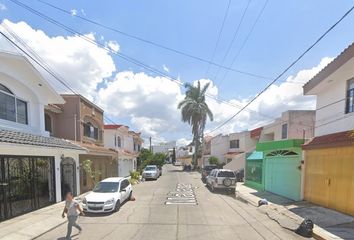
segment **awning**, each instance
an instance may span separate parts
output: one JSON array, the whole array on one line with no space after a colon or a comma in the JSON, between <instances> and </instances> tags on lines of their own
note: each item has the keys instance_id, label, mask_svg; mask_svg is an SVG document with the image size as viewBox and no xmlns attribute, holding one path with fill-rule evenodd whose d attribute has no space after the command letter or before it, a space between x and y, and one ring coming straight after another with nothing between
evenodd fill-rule
<instances>
[{"instance_id":1,"label":"awning","mask_svg":"<svg viewBox=\"0 0 354 240\"><path fill-rule=\"evenodd\" d=\"M242 152L229 152L224 155L226 156L233 156L238 155L244 153Z\"/></svg>"},{"instance_id":2,"label":"awning","mask_svg":"<svg viewBox=\"0 0 354 240\"><path fill-rule=\"evenodd\" d=\"M249 160L262 160L263 158L263 152L259 151L255 151L251 153L251 155L246 159Z\"/></svg>"},{"instance_id":3,"label":"awning","mask_svg":"<svg viewBox=\"0 0 354 240\"><path fill-rule=\"evenodd\" d=\"M352 131L343 131L345 132L341 132L320 136L316 137L311 140L303 145L302 148L305 150L309 149L326 148L334 147L347 146L352 146L354 143L354 132Z\"/></svg>"}]
</instances>

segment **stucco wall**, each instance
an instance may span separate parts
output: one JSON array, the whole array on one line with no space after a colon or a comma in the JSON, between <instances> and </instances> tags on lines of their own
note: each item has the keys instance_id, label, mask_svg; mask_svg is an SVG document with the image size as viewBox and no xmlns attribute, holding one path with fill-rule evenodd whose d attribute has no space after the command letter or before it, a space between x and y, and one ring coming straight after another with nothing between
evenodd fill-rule
<instances>
[{"instance_id":1,"label":"stucco wall","mask_svg":"<svg viewBox=\"0 0 354 240\"><path fill-rule=\"evenodd\" d=\"M346 103L345 98L346 98L347 84L347 80L354 78L354 57L335 72L325 79L314 89L309 94L317 94L316 119L316 124L315 135L318 136L339 132L346 131L354 129L354 113L345 114Z\"/></svg>"},{"instance_id":2,"label":"stucco wall","mask_svg":"<svg viewBox=\"0 0 354 240\"><path fill-rule=\"evenodd\" d=\"M19 131L24 131L40 135L48 136L48 132L45 132L44 119L44 105L51 103L61 103L62 99L55 93L52 90L43 80L37 71L25 60L19 56L8 56L0 53L0 83L4 85L12 91L17 98L27 102L28 112L28 125L0 119L0 126L6 128Z\"/></svg>"}]
</instances>

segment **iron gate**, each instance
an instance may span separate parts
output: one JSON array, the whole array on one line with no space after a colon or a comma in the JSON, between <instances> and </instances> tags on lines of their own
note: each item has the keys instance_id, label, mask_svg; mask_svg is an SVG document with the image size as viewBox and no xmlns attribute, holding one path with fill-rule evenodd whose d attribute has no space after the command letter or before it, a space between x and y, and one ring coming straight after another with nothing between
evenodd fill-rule
<instances>
[{"instance_id":1,"label":"iron gate","mask_svg":"<svg viewBox=\"0 0 354 240\"><path fill-rule=\"evenodd\" d=\"M55 202L55 177L54 158L50 157L39 157L7 156L0 156L0 220L8 219L49 205Z\"/></svg>"}]
</instances>

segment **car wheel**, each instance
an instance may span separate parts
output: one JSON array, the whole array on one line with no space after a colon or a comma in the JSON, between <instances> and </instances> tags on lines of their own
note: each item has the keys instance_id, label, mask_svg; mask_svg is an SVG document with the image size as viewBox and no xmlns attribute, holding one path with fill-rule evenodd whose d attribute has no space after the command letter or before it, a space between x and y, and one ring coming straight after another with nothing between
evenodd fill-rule
<instances>
[{"instance_id":1,"label":"car wheel","mask_svg":"<svg viewBox=\"0 0 354 240\"><path fill-rule=\"evenodd\" d=\"M132 190L129 195L127 200L131 200L132 196Z\"/></svg>"},{"instance_id":2,"label":"car wheel","mask_svg":"<svg viewBox=\"0 0 354 240\"><path fill-rule=\"evenodd\" d=\"M230 189L231 194L235 194L236 193L236 189Z\"/></svg>"},{"instance_id":3,"label":"car wheel","mask_svg":"<svg viewBox=\"0 0 354 240\"><path fill-rule=\"evenodd\" d=\"M118 212L120 209L121 203L120 205L120 200L117 200L114 210L114 212Z\"/></svg>"},{"instance_id":4,"label":"car wheel","mask_svg":"<svg viewBox=\"0 0 354 240\"><path fill-rule=\"evenodd\" d=\"M211 192L215 192L215 189L212 183L211 185Z\"/></svg>"}]
</instances>

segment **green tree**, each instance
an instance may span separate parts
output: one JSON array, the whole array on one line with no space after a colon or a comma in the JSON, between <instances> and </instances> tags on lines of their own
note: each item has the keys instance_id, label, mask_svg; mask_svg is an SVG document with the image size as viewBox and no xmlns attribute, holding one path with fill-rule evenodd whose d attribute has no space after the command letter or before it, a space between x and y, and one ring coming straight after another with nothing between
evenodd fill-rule
<instances>
[{"instance_id":1,"label":"green tree","mask_svg":"<svg viewBox=\"0 0 354 240\"><path fill-rule=\"evenodd\" d=\"M94 184L95 185L97 184L99 177L102 173L100 171L96 170L94 170L93 165L93 164L92 160L87 159L85 160L84 160L82 165L83 169L90 178Z\"/></svg>"},{"instance_id":2,"label":"green tree","mask_svg":"<svg viewBox=\"0 0 354 240\"><path fill-rule=\"evenodd\" d=\"M137 166L138 164L138 169L142 169L144 167L142 167L145 161L152 158L153 157L153 153L148 149L142 148L144 149L141 149L139 156Z\"/></svg>"},{"instance_id":3,"label":"green tree","mask_svg":"<svg viewBox=\"0 0 354 240\"><path fill-rule=\"evenodd\" d=\"M210 121L213 121L213 115L206 102L205 95L210 83L208 83L204 86L202 88L199 80L196 87L189 83L185 84L186 91L186 95L184 99L178 105L178 109L181 109L182 122L187 122L192 128L193 140L195 147L195 153L193 159L193 163L196 167L197 163L197 159L201 156L201 152L202 152L200 147L204 136L204 131L207 120L208 117Z\"/></svg>"},{"instance_id":4,"label":"green tree","mask_svg":"<svg viewBox=\"0 0 354 240\"><path fill-rule=\"evenodd\" d=\"M214 165L219 165L219 159L217 157L213 156L211 156L208 161L209 161L209 164Z\"/></svg>"}]
</instances>

